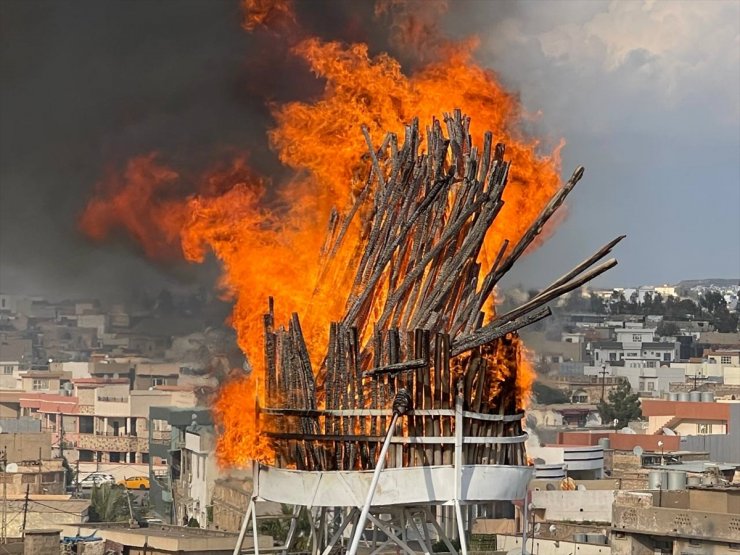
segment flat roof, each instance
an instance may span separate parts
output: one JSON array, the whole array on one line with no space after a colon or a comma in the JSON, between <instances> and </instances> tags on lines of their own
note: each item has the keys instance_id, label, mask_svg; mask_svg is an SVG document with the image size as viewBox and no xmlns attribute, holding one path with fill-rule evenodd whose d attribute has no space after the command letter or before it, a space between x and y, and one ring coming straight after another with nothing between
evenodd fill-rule
<instances>
[{"instance_id":1,"label":"flat roof","mask_svg":"<svg viewBox=\"0 0 740 555\"><path fill-rule=\"evenodd\" d=\"M690 461L682 463L665 465L645 465L644 468L674 471L683 471L693 473L703 473L711 466L717 466L720 471L729 471L736 470L740 464L717 463L708 461Z\"/></svg>"}]
</instances>

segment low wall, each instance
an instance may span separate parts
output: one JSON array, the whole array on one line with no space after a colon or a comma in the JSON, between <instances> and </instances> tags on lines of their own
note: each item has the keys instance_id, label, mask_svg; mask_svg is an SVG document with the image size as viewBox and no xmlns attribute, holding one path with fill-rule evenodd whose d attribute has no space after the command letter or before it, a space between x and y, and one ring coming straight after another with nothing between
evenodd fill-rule
<instances>
[{"instance_id":1,"label":"low wall","mask_svg":"<svg viewBox=\"0 0 740 555\"><path fill-rule=\"evenodd\" d=\"M548 491L532 491L531 496L535 509L544 509L544 520L551 521L588 522L610 523L612 516L612 504L615 498L615 490L596 490Z\"/></svg>"}]
</instances>

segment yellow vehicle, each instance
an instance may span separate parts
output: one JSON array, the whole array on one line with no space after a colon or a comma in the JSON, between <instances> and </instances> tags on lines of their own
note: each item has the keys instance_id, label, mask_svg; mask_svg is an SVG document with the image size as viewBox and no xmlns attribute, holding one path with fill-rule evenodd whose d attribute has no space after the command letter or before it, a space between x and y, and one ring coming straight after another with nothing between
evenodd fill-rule
<instances>
[{"instance_id":1,"label":"yellow vehicle","mask_svg":"<svg viewBox=\"0 0 740 555\"><path fill-rule=\"evenodd\" d=\"M128 477L118 483L122 485L128 489L137 489L144 490L150 488L150 482L148 477L144 476L135 476L131 477Z\"/></svg>"}]
</instances>

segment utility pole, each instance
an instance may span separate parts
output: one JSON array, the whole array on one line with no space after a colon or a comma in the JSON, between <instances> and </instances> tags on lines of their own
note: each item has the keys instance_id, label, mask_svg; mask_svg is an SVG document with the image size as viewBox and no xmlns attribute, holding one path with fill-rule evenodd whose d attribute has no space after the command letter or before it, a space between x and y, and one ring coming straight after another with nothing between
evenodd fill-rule
<instances>
[{"instance_id":1,"label":"utility pole","mask_svg":"<svg viewBox=\"0 0 740 555\"><path fill-rule=\"evenodd\" d=\"M0 532L1 540L3 544L7 543L7 469L6 471L7 463L7 454L4 447L0 456L0 461L2 464L2 480L3 484L2 491L3 496L2 511L2 528Z\"/></svg>"},{"instance_id":2,"label":"utility pole","mask_svg":"<svg viewBox=\"0 0 740 555\"><path fill-rule=\"evenodd\" d=\"M706 379L703 375L698 373L699 372L695 372L693 376L688 376L693 379L694 383L694 388L692 389L697 390L698 385L697 384L698 380L702 380Z\"/></svg>"},{"instance_id":3,"label":"utility pole","mask_svg":"<svg viewBox=\"0 0 740 555\"><path fill-rule=\"evenodd\" d=\"M605 380L607 372L606 370L607 366L605 362L603 363L602 364L602 370L598 373L602 376L602 380L601 401L604 402L605 392Z\"/></svg>"},{"instance_id":4,"label":"utility pole","mask_svg":"<svg viewBox=\"0 0 740 555\"><path fill-rule=\"evenodd\" d=\"M22 533L22 537L25 537L25 531L27 518L27 514L29 498L29 490L30 484L26 484L26 489L24 503L23 516Z\"/></svg>"},{"instance_id":5,"label":"utility pole","mask_svg":"<svg viewBox=\"0 0 740 555\"><path fill-rule=\"evenodd\" d=\"M129 489L124 484L124 488L128 505L129 512L130 518L129 524L133 527L135 525L136 521L134 517L134 516L130 495Z\"/></svg>"}]
</instances>

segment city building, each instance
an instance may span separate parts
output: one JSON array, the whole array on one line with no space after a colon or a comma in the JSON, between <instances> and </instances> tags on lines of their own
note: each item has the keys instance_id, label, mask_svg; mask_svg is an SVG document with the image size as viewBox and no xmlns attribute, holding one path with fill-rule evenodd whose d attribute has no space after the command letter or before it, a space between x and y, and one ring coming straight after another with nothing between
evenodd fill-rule
<instances>
[{"instance_id":1,"label":"city building","mask_svg":"<svg viewBox=\"0 0 740 555\"><path fill-rule=\"evenodd\" d=\"M729 554L740 550L740 488L694 488L675 491L630 492L624 491L618 493L613 506L611 545L611 555L632 555L646 553Z\"/></svg>"},{"instance_id":2,"label":"city building","mask_svg":"<svg viewBox=\"0 0 740 555\"><path fill-rule=\"evenodd\" d=\"M196 407L151 406L149 410L149 445L148 449L152 456L150 460L150 501L155 510L167 521L173 524L189 523L191 517L195 517L200 526L206 526L208 522L207 512L211 503L212 489L216 478L213 457L213 441L211 434L213 424L210 410ZM152 466L154 457L161 459L166 466L166 472L158 474Z\"/></svg>"}]
</instances>

